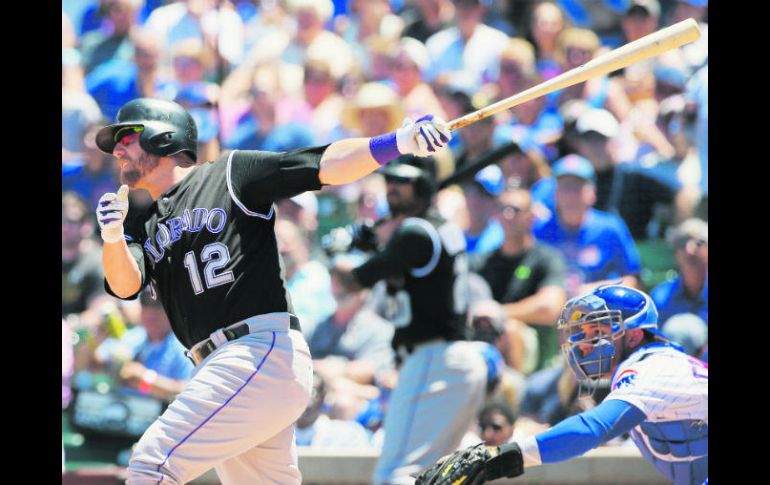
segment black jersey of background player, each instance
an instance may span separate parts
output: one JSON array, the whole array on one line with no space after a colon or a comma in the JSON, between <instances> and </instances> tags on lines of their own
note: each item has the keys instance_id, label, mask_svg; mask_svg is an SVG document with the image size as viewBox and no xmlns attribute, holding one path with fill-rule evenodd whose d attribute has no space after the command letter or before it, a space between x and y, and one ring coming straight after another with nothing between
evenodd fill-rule
<instances>
[{"instance_id":1,"label":"black jersey of background player","mask_svg":"<svg viewBox=\"0 0 770 485\"><path fill-rule=\"evenodd\" d=\"M397 349L401 344L410 345L440 337L449 340L463 340L467 337L465 320L467 312L467 259L463 234L457 226L441 218L437 213L431 211L421 218L408 218L401 223L383 249L353 271L358 281L365 286L370 286L384 278L395 291L391 298L397 308L393 315L385 315L396 327L392 345Z\"/></svg>"},{"instance_id":2,"label":"black jersey of background player","mask_svg":"<svg viewBox=\"0 0 770 485\"><path fill-rule=\"evenodd\" d=\"M129 217L124 230L131 252L139 263L143 287L151 281L156 289L177 338L188 348L207 337L217 329L258 314L292 311L290 299L284 285L283 269L274 232L274 200L307 191L320 189L319 164L325 146L280 153L249 151L233 151L212 162L206 162L196 167L182 180L166 191L143 212Z\"/></svg>"}]
</instances>

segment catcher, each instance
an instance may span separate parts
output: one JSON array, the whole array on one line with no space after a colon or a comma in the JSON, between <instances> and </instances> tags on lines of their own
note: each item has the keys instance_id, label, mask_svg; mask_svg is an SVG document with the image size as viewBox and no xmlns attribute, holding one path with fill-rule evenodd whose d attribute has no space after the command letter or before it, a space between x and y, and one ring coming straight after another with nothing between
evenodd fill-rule
<instances>
[{"instance_id":1,"label":"catcher","mask_svg":"<svg viewBox=\"0 0 770 485\"><path fill-rule=\"evenodd\" d=\"M590 393L599 379L610 378L611 393L595 408L564 420L543 433L494 448L480 444L445 457L417 477L416 485L432 484L463 485L484 483L498 478L522 475L526 467L562 461L578 456L617 436L628 433L645 458L667 479L677 485L708 483L708 371L707 364L686 354L657 330L658 313L650 297L638 290L618 285L607 285L567 301L557 324L562 336L562 350L567 362L581 384L581 396Z\"/></svg>"}]
</instances>

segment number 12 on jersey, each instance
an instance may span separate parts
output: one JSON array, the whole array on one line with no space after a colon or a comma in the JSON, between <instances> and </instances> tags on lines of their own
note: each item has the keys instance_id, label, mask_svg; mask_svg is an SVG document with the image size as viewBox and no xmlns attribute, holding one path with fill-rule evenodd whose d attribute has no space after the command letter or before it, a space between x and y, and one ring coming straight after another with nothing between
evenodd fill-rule
<instances>
[{"instance_id":1,"label":"number 12 on jersey","mask_svg":"<svg viewBox=\"0 0 770 485\"><path fill-rule=\"evenodd\" d=\"M207 245L203 248L200 254L200 260L206 264L203 273L203 280L199 271L195 253L192 250L186 253L184 259L184 266L187 268L193 290L196 295L200 294L207 289L233 282L234 278L232 271L223 271L218 273L216 272L226 266L230 259L229 251L226 245L220 242L216 242Z\"/></svg>"}]
</instances>

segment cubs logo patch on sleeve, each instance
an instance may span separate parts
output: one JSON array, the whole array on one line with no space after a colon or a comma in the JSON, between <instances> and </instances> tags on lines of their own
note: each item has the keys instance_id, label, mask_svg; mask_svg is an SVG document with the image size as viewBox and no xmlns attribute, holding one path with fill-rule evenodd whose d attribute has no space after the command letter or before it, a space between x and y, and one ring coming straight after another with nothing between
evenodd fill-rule
<instances>
[{"instance_id":1,"label":"cubs logo patch on sleeve","mask_svg":"<svg viewBox=\"0 0 770 485\"><path fill-rule=\"evenodd\" d=\"M618 375L612 387L612 391L620 389L633 386L638 375L638 372L633 369L626 369Z\"/></svg>"}]
</instances>

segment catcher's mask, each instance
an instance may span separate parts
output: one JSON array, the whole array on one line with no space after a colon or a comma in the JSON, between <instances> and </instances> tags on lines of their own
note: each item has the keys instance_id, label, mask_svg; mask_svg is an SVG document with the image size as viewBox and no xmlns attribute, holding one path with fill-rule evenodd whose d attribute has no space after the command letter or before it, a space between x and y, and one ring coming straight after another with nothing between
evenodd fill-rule
<instances>
[{"instance_id":1,"label":"catcher's mask","mask_svg":"<svg viewBox=\"0 0 770 485\"><path fill-rule=\"evenodd\" d=\"M197 160L197 148L198 134L197 127L193 118L182 106L174 102L160 99L148 98L139 98L128 102L117 113L117 123L109 125L99 130L96 136L96 144L103 152L111 154L120 137L125 136L132 129L140 134L139 140L141 148L147 153L158 156L169 156L182 152L187 153L193 161Z\"/></svg>"},{"instance_id":2,"label":"catcher's mask","mask_svg":"<svg viewBox=\"0 0 770 485\"><path fill-rule=\"evenodd\" d=\"M563 309L557 325L562 337L562 351L569 366L579 381L596 380L611 372L613 358L616 352L614 342L622 338L627 330L642 329L665 339L657 330L657 311L650 297L638 290L620 285L606 285L597 288L591 293L570 299Z\"/></svg>"}]
</instances>

